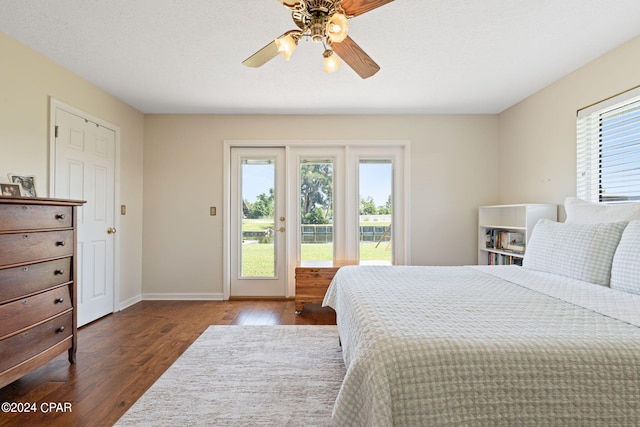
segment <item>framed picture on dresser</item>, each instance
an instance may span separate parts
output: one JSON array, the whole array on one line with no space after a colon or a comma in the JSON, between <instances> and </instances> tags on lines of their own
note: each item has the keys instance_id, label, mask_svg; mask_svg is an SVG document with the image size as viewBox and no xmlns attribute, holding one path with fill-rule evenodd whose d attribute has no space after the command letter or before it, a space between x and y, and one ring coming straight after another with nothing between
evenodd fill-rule
<instances>
[{"instance_id":1,"label":"framed picture on dresser","mask_svg":"<svg viewBox=\"0 0 640 427\"><path fill-rule=\"evenodd\" d=\"M21 184L17 183L0 183L0 194L3 196L15 197L19 197L22 196L22 189Z\"/></svg>"},{"instance_id":2,"label":"framed picture on dresser","mask_svg":"<svg viewBox=\"0 0 640 427\"><path fill-rule=\"evenodd\" d=\"M20 184L22 189L22 197L37 197L36 186L36 177L32 175L28 176L13 174L8 174L9 181L13 183Z\"/></svg>"}]
</instances>

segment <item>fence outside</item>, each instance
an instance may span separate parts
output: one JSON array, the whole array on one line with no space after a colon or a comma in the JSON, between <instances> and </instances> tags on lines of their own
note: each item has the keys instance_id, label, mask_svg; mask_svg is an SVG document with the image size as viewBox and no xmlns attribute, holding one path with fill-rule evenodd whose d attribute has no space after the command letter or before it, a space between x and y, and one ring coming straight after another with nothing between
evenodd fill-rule
<instances>
[{"instance_id":1,"label":"fence outside","mask_svg":"<svg viewBox=\"0 0 640 427\"><path fill-rule=\"evenodd\" d=\"M301 226L301 231L302 243L329 243L333 242L333 225L316 225L310 224ZM371 226L360 226L360 241L371 242L378 242L383 236L391 238L391 231L388 227L383 225ZM262 243L271 243L272 230L266 231L245 231L242 237L246 240L256 240Z\"/></svg>"}]
</instances>

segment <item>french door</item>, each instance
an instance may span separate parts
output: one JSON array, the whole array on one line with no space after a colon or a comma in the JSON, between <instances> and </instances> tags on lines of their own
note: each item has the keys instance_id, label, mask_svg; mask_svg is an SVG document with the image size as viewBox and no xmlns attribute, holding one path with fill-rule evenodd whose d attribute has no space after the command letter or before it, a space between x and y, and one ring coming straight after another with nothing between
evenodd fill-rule
<instances>
[{"instance_id":1,"label":"french door","mask_svg":"<svg viewBox=\"0 0 640 427\"><path fill-rule=\"evenodd\" d=\"M285 178L285 148L265 148L232 147L231 152L230 237L230 297L284 297L286 293L287 276L286 245Z\"/></svg>"},{"instance_id":2,"label":"french door","mask_svg":"<svg viewBox=\"0 0 640 427\"><path fill-rule=\"evenodd\" d=\"M225 297L290 297L295 295L295 268L298 264L336 261L366 264L406 264L410 262L410 242L408 217L409 161L409 142L303 142L235 141L226 143L225 199L228 203L228 217L225 221L225 272Z\"/></svg>"}]
</instances>

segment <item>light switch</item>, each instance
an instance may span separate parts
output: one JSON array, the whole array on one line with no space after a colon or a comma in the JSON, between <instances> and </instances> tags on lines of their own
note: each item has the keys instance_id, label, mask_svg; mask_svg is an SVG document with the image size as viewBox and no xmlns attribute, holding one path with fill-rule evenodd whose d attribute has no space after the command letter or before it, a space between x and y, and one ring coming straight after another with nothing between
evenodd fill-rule
<instances>
[{"instance_id":1,"label":"light switch","mask_svg":"<svg viewBox=\"0 0 640 427\"><path fill-rule=\"evenodd\" d=\"M216 216L216 207L210 207L210 215L212 216Z\"/></svg>"},{"instance_id":2,"label":"light switch","mask_svg":"<svg viewBox=\"0 0 640 427\"><path fill-rule=\"evenodd\" d=\"M121 205L121 215L126 215L126 205Z\"/></svg>"}]
</instances>

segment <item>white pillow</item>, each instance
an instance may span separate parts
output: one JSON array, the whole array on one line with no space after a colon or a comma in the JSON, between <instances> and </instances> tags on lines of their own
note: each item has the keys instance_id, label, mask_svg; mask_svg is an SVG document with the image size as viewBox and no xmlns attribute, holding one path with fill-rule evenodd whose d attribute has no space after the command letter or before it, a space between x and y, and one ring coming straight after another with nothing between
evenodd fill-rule
<instances>
[{"instance_id":1,"label":"white pillow","mask_svg":"<svg viewBox=\"0 0 640 427\"><path fill-rule=\"evenodd\" d=\"M535 226L525 252L523 263L523 267L528 269L552 273L609 287L612 261L619 242L626 225L626 221L609 223L591 224L574 224L560 223L546 219L541 219Z\"/></svg>"},{"instance_id":2,"label":"white pillow","mask_svg":"<svg viewBox=\"0 0 640 427\"><path fill-rule=\"evenodd\" d=\"M611 288L636 294L640 294L640 221L630 221L623 233L621 239L613 259L610 284Z\"/></svg>"},{"instance_id":3,"label":"white pillow","mask_svg":"<svg viewBox=\"0 0 640 427\"><path fill-rule=\"evenodd\" d=\"M622 204L610 205L599 203L590 202L573 197L567 197L565 200L566 223L577 223L590 224L611 222L640 220L640 203L635 202Z\"/></svg>"}]
</instances>

